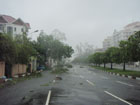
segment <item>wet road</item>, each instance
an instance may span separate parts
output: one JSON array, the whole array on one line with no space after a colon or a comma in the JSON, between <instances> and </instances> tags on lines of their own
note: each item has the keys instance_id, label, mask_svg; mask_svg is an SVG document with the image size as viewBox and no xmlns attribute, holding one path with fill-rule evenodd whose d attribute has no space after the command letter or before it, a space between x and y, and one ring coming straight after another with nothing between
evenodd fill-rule
<instances>
[{"instance_id":1,"label":"wet road","mask_svg":"<svg viewBox=\"0 0 140 105\"><path fill-rule=\"evenodd\" d=\"M63 77L62 78L62 80L56 80L54 83L53 80L55 79L55 75L53 75L48 72L43 72L43 77L30 80L19 83L16 85L9 88L3 89L0 90L0 105L45 105L45 104L47 97L48 91L51 90L52 92L50 103L50 105L140 105L140 81L117 76L108 74L104 72L97 70L94 69L87 66L80 67L79 65L75 65L70 69L68 73L65 73L57 76Z\"/></svg>"},{"instance_id":2,"label":"wet road","mask_svg":"<svg viewBox=\"0 0 140 105\"><path fill-rule=\"evenodd\" d=\"M64 79L57 84L53 86L52 91L53 93L51 99L51 104L49 105L140 105L140 81L130 79L117 76L108 74L85 66L86 67L80 68L80 66L73 66L75 67L71 69L68 74L62 76L63 78Z\"/></svg>"}]
</instances>

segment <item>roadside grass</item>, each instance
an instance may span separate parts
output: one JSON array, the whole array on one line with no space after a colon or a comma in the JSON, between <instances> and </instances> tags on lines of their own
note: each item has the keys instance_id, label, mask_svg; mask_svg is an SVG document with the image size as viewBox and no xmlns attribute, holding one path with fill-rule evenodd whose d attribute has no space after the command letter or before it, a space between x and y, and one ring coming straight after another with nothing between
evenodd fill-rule
<instances>
[{"instance_id":1,"label":"roadside grass","mask_svg":"<svg viewBox=\"0 0 140 105\"><path fill-rule=\"evenodd\" d=\"M60 74L64 73L68 71L68 69L60 66L56 66L51 72L53 74Z\"/></svg>"},{"instance_id":2,"label":"roadside grass","mask_svg":"<svg viewBox=\"0 0 140 105\"><path fill-rule=\"evenodd\" d=\"M49 83L45 83L47 84L39 85L42 86L49 86Z\"/></svg>"},{"instance_id":3,"label":"roadside grass","mask_svg":"<svg viewBox=\"0 0 140 105\"><path fill-rule=\"evenodd\" d=\"M0 88L4 88L5 87L14 85L18 83L19 82L21 82L25 80L29 80L33 78L38 78L42 76L42 74L40 73L31 73L31 75L23 77L16 78L12 78L14 79L8 81L1 84L0 83Z\"/></svg>"},{"instance_id":4,"label":"roadside grass","mask_svg":"<svg viewBox=\"0 0 140 105\"><path fill-rule=\"evenodd\" d=\"M108 68L100 67L91 66L96 69L105 71L109 72L118 73L122 75L134 76L135 77L140 77L140 71L127 70L123 71L122 69L115 69L117 68L112 69Z\"/></svg>"}]
</instances>

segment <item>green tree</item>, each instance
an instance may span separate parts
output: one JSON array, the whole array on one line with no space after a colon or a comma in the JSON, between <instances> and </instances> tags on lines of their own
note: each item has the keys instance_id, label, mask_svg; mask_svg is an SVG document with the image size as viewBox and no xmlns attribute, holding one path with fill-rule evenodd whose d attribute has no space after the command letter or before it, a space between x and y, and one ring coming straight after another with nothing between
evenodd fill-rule
<instances>
[{"instance_id":1,"label":"green tree","mask_svg":"<svg viewBox=\"0 0 140 105\"><path fill-rule=\"evenodd\" d=\"M129 37L128 42L128 50L129 48L128 53L131 61L135 62L140 61L140 31L139 31L137 32L136 32L132 35Z\"/></svg>"},{"instance_id":2,"label":"green tree","mask_svg":"<svg viewBox=\"0 0 140 105\"><path fill-rule=\"evenodd\" d=\"M104 65L104 69L106 67L106 63L108 63L108 58L106 54L106 52L102 52L101 55L101 60Z\"/></svg>"},{"instance_id":3,"label":"green tree","mask_svg":"<svg viewBox=\"0 0 140 105\"><path fill-rule=\"evenodd\" d=\"M120 63L120 52L119 48L115 47L111 47L107 49L106 52L107 59L110 64L111 62L111 69L113 69L113 63Z\"/></svg>"},{"instance_id":4,"label":"green tree","mask_svg":"<svg viewBox=\"0 0 140 105\"><path fill-rule=\"evenodd\" d=\"M13 41L13 40L9 35L5 34L0 34L0 61L5 61L6 63L11 64L15 63L15 58L17 55L16 49L16 45Z\"/></svg>"},{"instance_id":5,"label":"green tree","mask_svg":"<svg viewBox=\"0 0 140 105\"><path fill-rule=\"evenodd\" d=\"M125 70L125 63L126 63L130 60L129 51L129 46L128 41L121 41L119 45L120 49L120 62L123 63L123 70Z\"/></svg>"},{"instance_id":6,"label":"green tree","mask_svg":"<svg viewBox=\"0 0 140 105\"><path fill-rule=\"evenodd\" d=\"M72 57L70 56L72 55L74 51L71 46L65 44L59 40L55 38L51 35L48 35L42 32L37 39L37 42L34 42L34 47L38 53L38 59L39 57L38 61L39 63L44 64L48 59L50 57L57 61L61 61L63 57L66 58Z\"/></svg>"},{"instance_id":7,"label":"green tree","mask_svg":"<svg viewBox=\"0 0 140 105\"><path fill-rule=\"evenodd\" d=\"M17 52L16 63L27 64L29 63L30 59L31 56L35 56L37 53L33 46L32 47L32 42L30 40L27 36L28 35L22 34L24 35L18 35L16 36L14 42L15 40Z\"/></svg>"},{"instance_id":8,"label":"green tree","mask_svg":"<svg viewBox=\"0 0 140 105\"><path fill-rule=\"evenodd\" d=\"M102 62L102 58L101 60L102 53L101 52L97 52L89 56L89 62L96 64L96 66L99 65L99 67Z\"/></svg>"}]
</instances>

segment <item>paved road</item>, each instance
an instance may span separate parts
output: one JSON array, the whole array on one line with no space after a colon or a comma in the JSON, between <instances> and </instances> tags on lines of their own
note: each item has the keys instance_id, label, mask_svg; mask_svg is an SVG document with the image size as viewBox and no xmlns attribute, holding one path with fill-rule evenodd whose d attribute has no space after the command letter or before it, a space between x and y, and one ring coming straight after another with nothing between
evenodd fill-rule
<instances>
[{"instance_id":1,"label":"paved road","mask_svg":"<svg viewBox=\"0 0 140 105\"><path fill-rule=\"evenodd\" d=\"M63 81L59 82L59 84L55 85L52 89L53 94L51 100L51 105L133 105L140 105L140 81L134 80L129 79L121 77L108 74L85 66L84 68L80 68L80 66L75 66L74 68L70 70L69 74L63 76Z\"/></svg>"},{"instance_id":2,"label":"paved road","mask_svg":"<svg viewBox=\"0 0 140 105\"><path fill-rule=\"evenodd\" d=\"M72 69L69 70L69 72L58 76L62 77L62 80L56 80L54 84L54 82L51 82L55 79L55 75L52 75L48 72L43 72L43 77L41 78L37 78L27 81L25 81L9 88L4 89L0 90L0 105L45 105L46 100L48 92L48 90L51 90L52 92L50 103L50 105L140 105L140 81L117 76L108 74L98 70L96 70L87 66L80 67L79 65L75 65Z\"/></svg>"}]
</instances>

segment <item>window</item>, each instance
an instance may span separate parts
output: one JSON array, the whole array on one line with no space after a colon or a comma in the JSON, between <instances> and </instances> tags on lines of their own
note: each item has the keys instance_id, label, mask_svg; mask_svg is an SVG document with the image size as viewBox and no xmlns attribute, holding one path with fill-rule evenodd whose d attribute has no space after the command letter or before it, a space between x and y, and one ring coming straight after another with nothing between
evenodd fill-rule
<instances>
[{"instance_id":1,"label":"window","mask_svg":"<svg viewBox=\"0 0 140 105\"><path fill-rule=\"evenodd\" d=\"M16 31L16 26L14 29L15 33Z\"/></svg>"},{"instance_id":2,"label":"window","mask_svg":"<svg viewBox=\"0 0 140 105\"><path fill-rule=\"evenodd\" d=\"M0 31L3 31L3 27L4 28L2 24L0 24Z\"/></svg>"},{"instance_id":3,"label":"window","mask_svg":"<svg viewBox=\"0 0 140 105\"><path fill-rule=\"evenodd\" d=\"M24 30L25 29L21 28L21 32L24 32Z\"/></svg>"},{"instance_id":4,"label":"window","mask_svg":"<svg viewBox=\"0 0 140 105\"><path fill-rule=\"evenodd\" d=\"M9 34L13 34L13 27L9 26L7 28L7 33Z\"/></svg>"}]
</instances>

